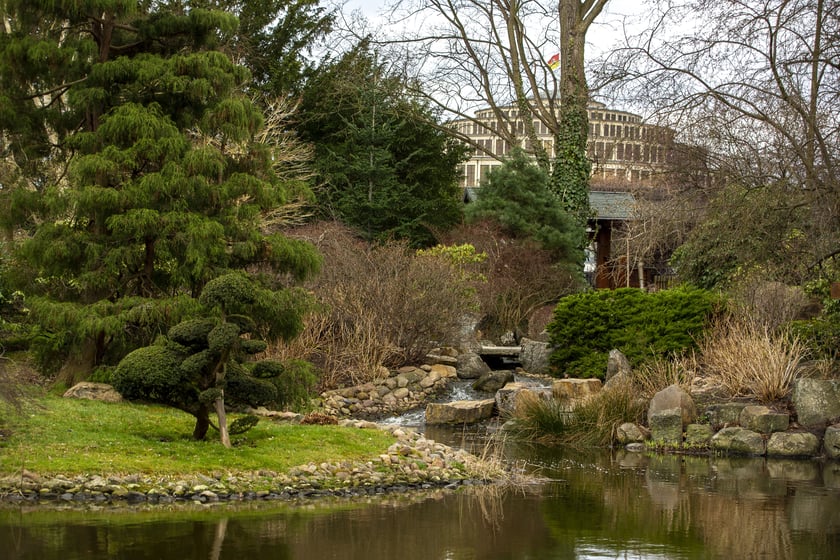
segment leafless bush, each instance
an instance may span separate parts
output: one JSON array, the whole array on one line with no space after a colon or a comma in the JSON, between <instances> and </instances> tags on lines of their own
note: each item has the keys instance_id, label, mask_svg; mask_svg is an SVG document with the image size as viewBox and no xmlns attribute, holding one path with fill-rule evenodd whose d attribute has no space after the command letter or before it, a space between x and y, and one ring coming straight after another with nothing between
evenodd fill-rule
<instances>
[{"instance_id":1,"label":"leafless bush","mask_svg":"<svg viewBox=\"0 0 840 560\"><path fill-rule=\"evenodd\" d=\"M317 245L324 257L323 273L309 286L320 303L320 310L308 317L303 334L291 344L271 349L274 354L284 358L297 357L314 363L322 370L322 388L367 382L381 375L384 367L390 368L418 362L437 343L451 341L458 331L461 318L470 305L456 272L443 258L419 257L403 243L392 242L371 248L341 225L329 223L298 230L291 235L306 238Z\"/></svg>"},{"instance_id":2,"label":"leafless bush","mask_svg":"<svg viewBox=\"0 0 840 560\"><path fill-rule=\"evenodd\" d=\"M730 291L732 298L732 308L739 321L752 323L759 327L775 332L791 321L802 317L809 304L809 299L801 287L791 286L778 282L768 281L761 277L759 272L747 275L735 284Z\"/></svg>"},{"instance_id":3,"label":"leafless bush","mask_svg":"<svg viewBox=\"0 0 840 560\"><path fill-rule=\"evenodd\" d=\"M717 384L732 396L752 396L763 402L771 402L786 396L792 383L798 376L800 363L806 355L806 349L799 339L786 333L773 333L768 328L730 319L717 325L701 343L702 360L705 372L712 382Z\"/></svg>"},{"instance_id":4,"label":"leafless bush","mask_svg":"<svg viewBox=\"0 0 840 560\"><path fill-rule=\"evenodd\" d=\"M447 243L470 243L480 252L486 253L488 257L483 264L482 272L487 281L474 284L479 299L481 312L503 330L514 330L525 326L534 312L579 288L579 283L573 274L557 265L550 252L542 249L533 241L512 238L491 222L486 221L458 228L447 237Z\"/></svg>"}]
</instances>

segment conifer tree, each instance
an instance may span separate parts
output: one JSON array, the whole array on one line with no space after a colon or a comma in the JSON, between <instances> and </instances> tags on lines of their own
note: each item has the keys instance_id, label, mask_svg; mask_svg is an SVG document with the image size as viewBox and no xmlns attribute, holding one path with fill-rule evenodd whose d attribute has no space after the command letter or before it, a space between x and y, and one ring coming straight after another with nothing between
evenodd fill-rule
<instances>
[{"instance_id":1,"label":"conifer tree","mask_svg":"<svg viewBox=\"0 0 840 560\"><path fill-rule=\"evenodd\" d=\"M529 158L521 148L515 148L502 165L492 170L482 185L477 201L467 207L466 216L468 221L491 219L499 224L515 237L533 239L544 249L550 251L558 263L571 270L580 270L584 256L578 244L578 229L573 216L565 209L564 201L549 188L550 179L548 173Z\"/></svg>"},{"instance_id":2,"label":"conifer tree","mask_svg":"<svg viewBox=\"0 0 840 560\"><path fill-rule=\"evenodd\" d=\"M149 343L156 334L201 308L196 298L208 281L224 273L258 265L301 279L318 270L319 258L311 246L260 230L262 213L284 203L288 191L272 170L273 149L254 140L264 122L261 114L243 93L250 74L218 49L236 29L236 18L224 12L195 8L187 1L80 0L72 3L41 0L6 0L0 50L0 128L23 179L0 191L0 215L6 229L23 237L14 255L18 285L33 296L27 300L49 344L57 350L83 350L82 370L119 360L129 349ZM295 316L301 310L290 304L284 312Z\"/></svg>"},{"instance_id":3,"label":"conifer tree","mask_svg":"<svg viewBox=\"0 0 840 560\"><path fill-rule=\"evenodd\" d=\"M329 216L336 216L371 240L393 237L407 239L417 246L430 245L434 240L432 229L446 230L461 219L460 189L458 185L458 164L465 158L465 148L438 127L431 124L434 120L431 110L409 90L401 77L390 75L385 66L363 42L339 60L326 63L307 84L303 95L301 129L303 137L316 143L315 167L324 186L318 201L322 211Z\"/></svg>"}]
</instances>

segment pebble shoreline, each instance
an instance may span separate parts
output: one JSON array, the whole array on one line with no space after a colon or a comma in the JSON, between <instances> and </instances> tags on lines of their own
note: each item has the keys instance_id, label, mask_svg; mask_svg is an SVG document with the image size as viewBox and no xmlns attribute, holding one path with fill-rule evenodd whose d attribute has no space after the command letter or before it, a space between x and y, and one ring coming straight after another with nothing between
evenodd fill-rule
<instances>
[{"instance_id":1,"label":"pebble shoreline","mask_svg":"<svg viewBox=\"0 0 840 560\"><path fill-rule=\"evenodd\" d=\"M189 476L119 475L42 476L27 471L11 476L0 477L0 503L11 504L55 503L72 504L150 504L238 502L256 500L292 500L338 496L380 495L411 490L439 488L455 489L461 486L485 484L503 475L499 465L481 459L461 449L456 449L425 438L415 431L397 426L383 426L370 422L346 420L341 424L352 429L384 429L398 438L383 454L367 462L341 462L300 465L283 474L270 471L230 473L195 474Z\"/></svg>"}]
</instances>

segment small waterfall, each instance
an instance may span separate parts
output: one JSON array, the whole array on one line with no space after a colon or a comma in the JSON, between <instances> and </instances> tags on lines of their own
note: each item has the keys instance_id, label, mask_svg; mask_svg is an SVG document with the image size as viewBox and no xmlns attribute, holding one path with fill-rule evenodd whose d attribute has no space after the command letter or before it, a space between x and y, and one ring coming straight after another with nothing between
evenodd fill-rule
<instances>
[{"instance_id":1,"label":"small waterfall","mask_svg":"<svg viewBox=\"0 0 840 560\"><path fill-rule=\"evenodd\" d=\"M471 387L475 380L467 380L457 379L451 383L447 391L436 398L433 402L448 402L466 400L479 400L493 398L494 394L475 390ZM396 425L415 428L422 432L425 431L425 406L401 414L385 418L379 421L380 424L389 425ZM531 377L518 375L514 381L537 387L546 385L544 380Z\"/></svg>"}]
</instances>

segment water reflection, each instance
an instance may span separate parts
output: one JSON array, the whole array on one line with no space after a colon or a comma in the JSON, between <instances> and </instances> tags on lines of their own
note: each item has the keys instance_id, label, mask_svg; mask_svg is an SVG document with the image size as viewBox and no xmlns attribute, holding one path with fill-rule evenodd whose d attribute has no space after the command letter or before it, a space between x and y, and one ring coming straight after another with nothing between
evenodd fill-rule
<instances>
[{"instance_id":1,"label":"water reflection","mask_svg":"<svg viewBox=\"0 0 840 560\"><path fill-rule=\"evenodd\" d=\"M250 504L235 506L156 508L146 510L52 511L30 508L0 511L0 539L7 559L187 558L240 558L410 560L444 559L463 560L617 558L837 558L840 554L840 464L811 461L718 458L554 450L508 443L503 450L509 459L521 461L550 482L518 488L481 487L349 500L344 499L298 505Z\"/></svg>"}]
</instances>

